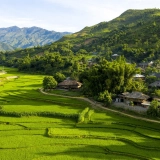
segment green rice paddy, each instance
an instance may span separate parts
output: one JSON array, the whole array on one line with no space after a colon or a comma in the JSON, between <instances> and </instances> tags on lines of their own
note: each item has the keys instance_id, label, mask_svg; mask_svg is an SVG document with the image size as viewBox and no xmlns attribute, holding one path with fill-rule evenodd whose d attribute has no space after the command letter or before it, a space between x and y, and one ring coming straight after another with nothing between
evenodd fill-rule
<instances>
[{"instance_id":1,"label":"green rice paddy","mask_svg":"<svg viewBox=\"0 0 160 160\"><path fill-rule=\"evenodd\" d=\"M82 123L77 123L77 116L87 107L91 108L89 103L81 100L68 98L57 96L45 95L39 92L38 88L42 87L42 81L44 76L40 75L32 75L17 72L15 68L5 68L8 74L0 75L0 105L2 109L0 109L0 160L83 160L81 159L92 160L102 159L107 160L147 160L152 159L156 160L160 159L160 124L142 121L130 118L106 111L100 110L94 110L94 113L91 117L91 121L85 121ZM18 78L6 80L7 76L18 76ZM54 91L54 93L61 94L65 94L61 91ZM66 94L68 95L72 95L72 92Z\"/></svg>"}]
</instances>

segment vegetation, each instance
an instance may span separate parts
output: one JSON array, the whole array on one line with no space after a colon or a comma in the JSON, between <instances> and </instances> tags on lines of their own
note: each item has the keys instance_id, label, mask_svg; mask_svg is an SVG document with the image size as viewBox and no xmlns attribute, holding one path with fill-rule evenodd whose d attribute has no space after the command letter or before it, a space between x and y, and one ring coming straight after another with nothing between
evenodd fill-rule
<instances>
[{"instance_id":1,"label":"vegetation","mask_svg":"<svg viewBox=\"0 0 160 160\"><path fill-rule=\"evenodd\" d=\"M0 41L4 43L6 43L13 47L7 48L1 48L4 50L0 50L1 51L5 50L6 52L8 49L12 51L13 49L20 48L27 48L36 46L40 46L52 43L55 41L59 40L61 38L65 35L70 34L69 32L60 32L50 31L40 28L36 27L24 28L20 28L16 26L12 26L14 27L4 28L0 28ZM4 35L5 33L5 37Z\"/></svg>"},{"instance_id":2,"label":"vegetation","mask_svg":"<svg viewBox=\"0 0 160 160\"><path fill-rule=\"evenodd\" d=\"M160 116L159 102L157 100L153 100L151 103L151 104L147 112L147 114L153 116L153 117L157 117Z\"/></svg>"},{"instance_id":3,"label":"vegetation","mask_svg":"<svg viewBox=\"0 0 160 160\"><path fill-rule=\"evenodd\" d=\"M99 100L103 100L105 99L107 103L111 103L112 99L110 93L115 94L131 90L135 87L134 86L135 81L133 80L133 76L137 71L134 64L129 64L125 61L124 57L120 57L116 60L111 62L104 60L103 60L98 64L94 66L88 70L84 72L80 75L80 80L83 81L84 91L84 93L88 94L92 96L99 96Z\"/></svg>"},{"instance_id":4,"label":"vegetation","mask_svg":"<svg viewBox=\"0 0 160 160\"><path fill-rule=\"evenodd\" d=\"M87 60L91 59L92 63L97 63L102 57L110 61L110 60L114 59L113 54L124 55L128 62L134 62L138 63L143 61L147 61L156 60L160 58L159 49L160 43L159 41L160 37L159 33L160 29L159 21L160 9L147 9L143 10L128 10L122 14L118 17L109 22L103 22L98 24L91 27L87 27L78 32L71 35L67 35L57 42L52 44L41 47L39 46L22 50L23 49L18 49L13 52L0 53L0 64L17 67L19 70L24 71L43 73L52 75L58 72L62 72L66 75L72 74L73 77L78 77L80 70L85 70L88 64Z\"/></svg>"},{"instance_id":5,"label":"vegetation","mask_svg":"<svg viewBox=\"0 0 160 160\"><path fill-rule=\"evenodd\" d=\"M51 76L46 76L45 78L44 76L43 83L43 88L46 89L52 89L56 87L57 85L57 81Z\"/></svg>"},{"instance_id":6,"label":"vegetation","mask_svg":"<svg viewBox=\"0 0 160 160\"><path fill-rule=\"evenodd\" d=\"M18 160L43 159L49 160L54 159L73 159L80 160L87 157L89 160L100 159L147 159L160 159L160 146L159 148L160 135L159 124L146 122L122 116L105 110L101 111L97 109L93 110L87 102L73 98L69 98L57 96L45 95L36 90L41 87L44 76L40 75L31 75L18 72L13 68L5 68L8 74L1 75L0 78L2 82L0 86L0 106L3 106L0 110L0 141L1 145L0 152L0 159L7 160L14 159ZM84 116L84 120L83 123L78 123L79 115ZM16 76L20 77L17 79L13 79L7 80L7 76ZM16 114L21 116L19 117L10 114Z\"/></svg>"},{"instance_id":7,"label":"vegetation","mask_svg":"<svg viewBox=\"0 0 160 160\"><path fill-rule=\"evenodd\" d=\"M57 72L54 76L55 79L58 83L61 82L66 79L65 75L59 72Z\"/></svg>"},{"instance_id":8,"label":"vegetation","mask_svg":"<svg viewBox=\"0 0 160 160\"><path fill-rule=\"evenodd\" d=\"M41 47L39 46L22 50L18 49L13 52L0 53L0 64L13 68L5 68L8 74L0 75L0 140L1 144L0 153L0 159L10 160L13 157L26 160L35 159L81 159L85 158L92 159L136 159L145 160L152 159L156 160L160 159L160 149L159 145L160 137L159 123L150 123L143 121L130 118L104 110L100 110L93 104L91 105L86 101L78 99L73 96L79 96L79 93L67 92L57 90L49 91L58 95L49 95L40 93L38 89L43 85L44 89L50 89L55 87L57 83L63 80L68 76L83 83L82 93L83 93L107 104L111 104L113 97L117 94L127 91L140 91L159 97L159 90L154 88L148 88L147 85L158 79L152 74L159 71L160 62L159 59L159 33L160 29L159 21L160 9L148 9L146 10L128 10L119 17L109 22L104 22L91 27L87 27L75 34L64 37L58 42ZM132 78L137 73L141 73L134 63L126 63L131 62L151 61L155 60L153 67L148 67L142 72L147 77L146 81ZM153 100L147 114L156 117L160 116L159 109L159 103ZM116 60L112 55L115 53L121 55ZM8 79L7 76L15 76L19 78ZM59 95L71 95L71 98ZM37 73L37 75L30 75L32 73ZM42 74L47 76L38 75Z\"/></svg>"}]
</instances>

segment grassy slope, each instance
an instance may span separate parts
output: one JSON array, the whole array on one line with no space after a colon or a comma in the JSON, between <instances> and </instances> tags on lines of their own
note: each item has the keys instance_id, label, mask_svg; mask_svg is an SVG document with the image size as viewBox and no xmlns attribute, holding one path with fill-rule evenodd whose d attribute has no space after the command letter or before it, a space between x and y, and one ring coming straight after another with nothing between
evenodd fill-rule
<instances>
[{"instance_id":1,"label":"grassy slope","mask_svg":"<svg viewBox=\"0 0 160 160\"><path fill-rule=\"evenodd\" d=\"M93 123L77 124L74 119L50 117L33 117L35 116L17 118L15 117L10 117L0 116L0 159L7 160L34 160L69 159L74 159L78 160L85 159L91 160L104 159L156 159L160 159L160 149L159 145L160 139L160 128L159 124L150 123L137 120L121 116L113 113L96 110L92 117ZM0 104L6 112L13 111L19 112L24 111L28 112L45 111L50 111L59 112L67 114L76 114L82 111L86 106L91 107L87 102L67 98L63 98L52 96L43 95L37 91L37 88L41 87L43 76L35 75L27 75L22 73L18 73L15 69L11 69L7 69L8 74L6 75L0 76L0 78L15 75L21 76L19 78L11 81L6 81L0 88ZM48 102L45 100L51 100Z\"/></svg>"},{"instance_id":2,"label":"grassy slope","mask_svg":"<svg viewBox=\"0 0 160 160\"><path fill-rule=\"evenodd\" d=\"M91 37L100 38L110 34L108 33L110 32L116 29L116 30L121 29L125 26L127 27L131 27L131 28L135 26L138 28L142 28L141 27L136 25L142 21L146 21L144 23L146 24L151 21L153 21L158 17L160 16L160 10L158 9L154 9L138 10L134 10L130 9L121 14L120 16L108 22L102 22L93 26L89 27L86 27L80 31L73 34L64 36L63 38L58 41L69 40L75 40L83 37L88 38L86 37Z\"/></svg>"}]
</instances>

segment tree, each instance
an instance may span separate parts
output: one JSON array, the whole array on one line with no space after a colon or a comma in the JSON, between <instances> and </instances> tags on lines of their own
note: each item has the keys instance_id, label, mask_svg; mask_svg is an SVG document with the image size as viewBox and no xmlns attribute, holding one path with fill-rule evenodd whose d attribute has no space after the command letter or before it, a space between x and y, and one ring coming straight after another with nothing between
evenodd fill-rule
<instances>
[{"instance_id":1,"label":"tree","mask_svg":"<svg viewBox=\"0 0 160 160\"><path fill-rule=\"evenodd\" d=\"M156 89L154 92L155 95L159 97L160 97L160 89Z\"/></svg>"},{"instance_id":2,"label":"tree","mask_svg":"<svg viewBox=\"0 0 160 160\"><path fill-rule=\"evenodd\" d=\"M57 82L61 82L66 79L65 75L59 72L57 72L54 76L54 77Z\"/></svg>"},{"instance_id":3,"label":"tree","mask_svg":"<svg viewBox=\"0 0 160 160\"><path fill-rule=\"evenodd\" d=\"M98 99L99 100L104 102L109 105L110 104L112 103L112 97L111 93L109 93L106 89L105 91L100 93Z\"/></svg>"},{"instance_id":4,"label":"tree","mask_svg":"<svg viewBox=\"0 0 160 160\"><path fill-rule=\"evenodd\" d=\"M147 114L153 116L153 117L157 117L159 114L159 110L158 105L159 107L159 102L157 100L153 100L150 105L148 111L147 109Z\"/></svg>"},{"instance_id":5,"label":"tree","mask_svg":"<svg viewBox=\"0 0 160 160\"><path fill-rule=\"evenodd\" d=\"M114 94L118 94L122 92L128 91L130 90L132 86L131 85L133 81L133 76L137 71L136 67L135 69L135 64L129 64L125 61L124 57L119 57L118 59L111 62L109 62L103 59L97 64L90 68L91 69L86 70L80 74L80 81L83 82L83 87L89 93L91 93L91 96L98 96L102 91L102 93L106 90L110 93Z\"/></svg>"},{"instance_id":6,"label":"tree","mask_svg":"<svg viewBox=\"0 0 160 160\"><path fill-rule=\"evenodd\" d=\"M46 89L52 89L56 87L57 85L57 81L51 76L46 76L45 78L44 76L43 83L43 88Z\"/></svg>"}]
</instances>

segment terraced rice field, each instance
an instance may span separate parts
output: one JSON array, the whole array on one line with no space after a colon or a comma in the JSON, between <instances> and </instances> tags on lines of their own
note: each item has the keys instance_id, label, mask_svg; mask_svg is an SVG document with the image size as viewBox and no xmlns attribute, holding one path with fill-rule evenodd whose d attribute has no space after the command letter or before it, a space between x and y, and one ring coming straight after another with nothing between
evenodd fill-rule
<instances>
[{"instance_id":1,"label":"terraced rice field","mask_svg":"<svg viewBox=\"0 0 160 160\"><path fill-rule=\"evenodd\" d=\"M101 110L94 110L94 113L91 117L91 121L88 120L86 114L84 123L77 123L79 114L87 107L91 108L90 104L84 101L79 101L81 100L54 96L44 95L37 90L41 87L42 81L44 76L40 75L30 75L22 73L18 73L15 69L6 68L7 74L5 75L0 75L1 84L0 85L0 107L1 105L0 114L0 160L80 160L84 159L91 160L104 159L115 160L120 159L127 160L134 159L143 160L156 159L156 160L160 159L160 124L146 122L122 116L114 113ZM6 76L18 76L18 78L6 80Z\"/></svg>"}]
</instances>

